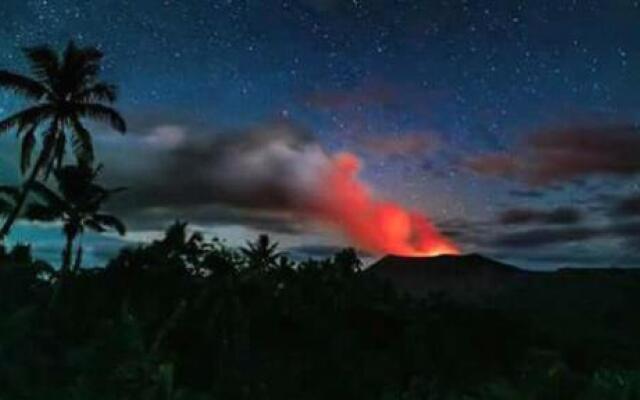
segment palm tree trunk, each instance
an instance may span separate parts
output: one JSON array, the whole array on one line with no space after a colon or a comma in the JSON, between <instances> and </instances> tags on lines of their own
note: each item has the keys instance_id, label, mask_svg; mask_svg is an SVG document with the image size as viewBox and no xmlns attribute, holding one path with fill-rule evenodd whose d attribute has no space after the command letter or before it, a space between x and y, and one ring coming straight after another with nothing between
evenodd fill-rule
<instances>
[{"instance_id":1,"label":"palm tree trunk","mask_svg":"<svg viewBox=\"0 0 640 400\"><path fill-rule=\"evenodd\" d=\"M45 154L41 154L36 164L32 170L29 176L23 185L14 208L5 221L0 231L0 242L2 242L11 229L26 202L32 183L34 182L44 163Z\"/></svg>"},{"instance_id":2,"label":"palm tree trunk","mask_svg":"<svg viewBox=\"0 0 640 400\"><path fill-rule=\"evenodd\" d=\"M72 260L73 244L76 236L77 235L69 232L65 232L66 242L65 247L62 254L63 259L59 276L54 288L49 304L49 308L53 308L58 302L62 289L63 285L66 285L69 277L71 276L70 272L70 268Z\"/></svg>"},{"instance_id":3,"label":"palm tree trunk","mask_svg":"<svg viewBox=\"0 0 640 400\"><path fill-rule=\"evenodd\" d=\"M70 234L66 234L66 244L62 254L63 260L61 268L61 272L64 277L69 271L71 264L72 259L73 247L74 235Z\"/></svg>"},{"instance_id":4,"label":"palm tree trunk","mask_svg":"<svg viewBox=\"0 0 640 400\"><path fill-rule=\"evenodd\" d=\"M77 247L75 259L73 267L73 272L76 273L80 270L82 262L83 251L82 242L80 238L80 242Z\"/></svg>"}]
</instances>

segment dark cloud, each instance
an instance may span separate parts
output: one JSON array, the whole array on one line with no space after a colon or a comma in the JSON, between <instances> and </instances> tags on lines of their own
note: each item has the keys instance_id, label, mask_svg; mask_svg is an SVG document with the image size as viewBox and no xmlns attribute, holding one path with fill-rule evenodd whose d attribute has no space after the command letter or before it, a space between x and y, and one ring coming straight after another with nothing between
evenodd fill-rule
<instances>
[{"instance_id":1,"label":"dark cloud","mask_svg":"<svg viewBox=\"0 0 640 400\"><path fill-rule=\"evenodd\" d=\"M615 225L612 229L614 234L624 239L627 246L632 248L636 252L640 250L640 222L630 222L628 223L620 223Z\"/></svg>"},{"instance_id":2,"label":"dark cloud","mask_svg":"<svg viewBox=\"0 0 640 400\"><path fill-rule=\"evenodd\" d=\"M438 228L445 236L453 239L464 248L490 247L488 241L495 231L496 227L492 221L472 220L461 218L442 221L437 224Z\"/></svg>"},{"instance_id":3,"label":"dark cloud","mask_svg":"<svg viewBox=\"0 0 640 400\"><path fill-rule=\"evenodd\" d=\"M422 133L407 133L397 136L362 136L359 141L360 147L364 150L380 156L398 156L405 157L409 155L420 155L434 150L439 146L439 141L433 132L424 132Z\"/></svg>"},{"instance_id":4,"label":"dark cloud","mask_svg":"<svg viewBox=\"0 0 640 400\"><path fill-rule=\"evenodd\" d=\"M640 160L637 156L640 149L640 133L636 125L611 125L610 126L588 127L543 132L531 137L528 143L539 156L537 168L533 177L534 181L545 183L553 181L561 181L596 174L606 174L624 176L634 175L640 171Z\"/></svg>"},{"instance_id":5,"label":"dark cloud","mask_svg":"<svg viewBox=\"0 0 640 400\"><path fill-rule=\"evenodd\" d=\"M634 194L632 195L618 200L613 206L611 210L611 214L616 217L633 217L640 216L640 194Z\"/></svg>"},{"instance_id":6,"label":"dark cloud","mask_svg":"<svg viewBox=\"0 0 640 400\"><path fill-rule=\"evenodd\" d=\"M439 90L429 90L409 84L391 83L386 79L369 78L347 87L331 88L323 88L310 92L301 93L296 96L300 104L312 110L339 113L344 116L349 115L353 118L365 109L378 110L387 113L396 111L405 113L409 112L417 116L429 118L433 116L436 109L446 104L448 99L454 95L450 92ZM365 126L359 126L360 129L369 129Z\"/></svg>"},{"instance_id":7,"label":"dark cloud","mask_svg":"<svg viewBox=\"0 0 640 400\"><path fill-rule=\"evenodd\" d=\"M579 223L582 219L582 215L578 209L569 207L559 207L550 211L528 208L515 208L506 210L501 213L499 217L499 222L506 225L531 224L564 224L566 225Z\"/></svg>"},{"instance_id":8,"label":"dark cloud","mask_svg":"<svg viewBox=\"0 0 640 400\"><path fill-rule=\"evenodd\" d=\"M241 224L272 231L291 233L300 232L301 224L293 219L289 212L296 207L296 191L301 189L313 169L327 162L328 157L307 131L291 122L279 121L242 130L224 132L196 131L189 125L175 125L163 122L145 127L143 134L126 137L133 149L124 154L120 150L120 144L106 148L105 182L129 188L126 192L114 198L110 205L113 211L126 216L137 227L148 227L152 224L163 225L177 217L201 223Z\"/></svg>"},{"instance_id":9,"label":"dark cloud","mask_svg":"<svg viewBox=\"0 0 640 400\"><path fill-rule=\"evenodd\" d=\"M635 249L640 249L640 222L632 222L598 226L583 226L567 228L539 228L523 231L501 234L493 241L492 245L496 247L515 248L535 248L570 243L586 242L598 238L620 239L627 245L631 246Z\"/></svg>"},{"instance_id":10,"label":"dark cloud","mask_svg":"<svg viewBox=\"0 0 640 400\"><path fill-rule=\"evenodd\" d=\"M464 162L467 167L473 171L479 174L491 176L506 177L515 177L519 172L521 168L520 163L517 158L513 155L505 153L493 153L476 156Z\"/></svg>"},{"instance_id":11,"label":"dark cloud","mask_svg":"<svg viewBox=\"0 0 640 400\"><path fill-rule=\"evenodd\" d=\"M640 151L640 133L637 125L625 124L606 125L582 126L569 128L540 131L530 135L510 153L495 153L478 156L466 161L467 167L478 173L515 179L531 185L546 185L563 182L579 182L584 178L600 175L627 177L640 173L640 158L636 156Z\"/></svg>"},{"instance_id":12,"label":"dark cloud","mask_svg":"<svg viewBox=\"0 0 640 400\"><path fill-rule=\"evenodd\" d=\"M575 268L597 268L636 267L640 266L640 256L636 254L619 254L613 255L609 252L599 251L587 246L581 246L578 250L573 247L569 251L561 249L557 250L547 249L543 252L533 252L524 254L520 254L512 248L505 252L498 252L490 254L492 258L503 260L507 260L517 266L524 266L536 270L546 269L553 270L570 267Z\"/></svg>"},{"instance_id":13,"label":"dark cloud","mask_svg":"<svg viewBox=\"0 0 640 400\"><path fill-rule=\"evenodd\" d=\"M620 235L624 237L631 238L640 237L640 222L631 222L627 223L622 223L614 225L612 229L613 232Z\"/></svg>"},{"instance_id":14,"label":"dark cloud","mask_svg":"<svg viewBox=\"0 0 640 400\"><path fill-rule=\"evenodd\" d=\"M300 220L287 213L236 208L220 204L210 204L193 206L177 205L169 205L165 207L147 207L143 205L136 207L123 208L118 205L110 207L110 211L123 217L133 229L156 229L166 227L177 219L210 226L231 225L240 225L250 227L259 231L288 234L298 234L306 231L305 226Z\"/></svg>"},{"instance_id":15,"label":"dark cloud","mask_svg":"<svg viewBox=\"0 0 640 400\"><path fill-rule=\"evenodd\" d=\"M289 209L293 200L286 185L296 176L306 171L294 169L304 167L302 159L308 156L304 161L313 162L313 156L319 158L326 157L320 148L315 146L309 133L294 124L278 122L245 130L208 134L186 134L184 140L168 147L141 146L140 153L133 157L124 158L116 148L111 150L106 179L128 187L127 199L117 203L120 208L137 208L159 209L170 207L198 207L213 204L225 204L235 207L275 210Z\"/></svg>"},{"instance_id":16,"label":"dark cloud","mask_svg":"<svg viewBox=\"0 0 640 400\"><path fill-rule=\"evenodd\" d=\"M522 232L510 233L501 235L495 240L494 245L498 247L521 248L530 248L574 242L580 242L592 239L602 235L603 231L596 229L584 227L578 227L574 228L550 229L535 229Z\"/></svg>"},{"instance_id":17,"label":"dark cloud","mask_svg":"<svg viewBox=\"0 0 640 400\"><path fill-rule=\"evenodd\" d=\"M516 190L511 190L510 189L509 194L514 197L533 199L540 198L544 197L545 193L543 191L535 190L528 190L514 189Z\"/></svg>"}]
</instances>

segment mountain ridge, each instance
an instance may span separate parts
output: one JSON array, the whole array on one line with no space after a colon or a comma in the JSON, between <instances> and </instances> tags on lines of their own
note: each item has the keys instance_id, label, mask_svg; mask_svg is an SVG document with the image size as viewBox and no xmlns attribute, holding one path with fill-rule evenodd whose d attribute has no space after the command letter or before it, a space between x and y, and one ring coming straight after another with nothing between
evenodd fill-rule
<instances>
[{"instance_id":1,"label":"mountain ridge","mask_svg":"<svg viewBox=\"0 0 640 400\"><path fill-rule=\"evenodd\" d=\"M444 255L429 257L413 257L393 255L386 255L369 267L367 273L390 282L397 288L418 297L425 297L431 294L442 293L449 295L457 299L466 300L475 299L495 294L514 284L525 280L536 272L527 271L509 264L503 263L477 253L462 255Z\"/></svg>"},{"instance_id":2,"label":"mountain ridge","mask_svg":"<svg viewBox=\"0 0 640 400\"><path fill-rule=\"evenodd\" d=\"M369 268L373 268L390 263L401 263L408 265L427 264L432 267L443 265L449 265L455 267L465 267L471 264L485 266L489 265L493 267L526 272L525 270L510 264L504 263L485 256L479 253L469 253L467 254L457 255L443 254L445 255L419 257L409 256L405 256L389 254L384 256L374 263Z\"/></svg>"}]
</instances>

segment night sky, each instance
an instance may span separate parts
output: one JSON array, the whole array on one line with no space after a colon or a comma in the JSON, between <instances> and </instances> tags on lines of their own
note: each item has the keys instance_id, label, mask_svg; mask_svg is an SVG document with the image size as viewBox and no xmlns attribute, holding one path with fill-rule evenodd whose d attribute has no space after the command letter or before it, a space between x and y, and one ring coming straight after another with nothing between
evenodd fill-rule
<instances>
[{"instance_id":1,"label":"night sky","mask_svg":"<svg viewBox=\"0 0 640 400\"><path fill-rule=\"evenodd\" d=\"M84 239L90 262L99 264L124 244L153 238L175 218L188 219L196 228L236 245L267 231L299 257L320 256L349 243L338 234L290 216L276 193L264 192L248 201L226 190L227 176L207 182L201 171L210 167L225 171L227 152L275 138L313 143L329 153L349 150L365 162L360 176L380 195L426 213L465 252L478 252L528 268L640 266L640 130L640 1L539 1L227 0L3 0L0 5L0 68L25 71L20 47L45 43L61 48L70 40L100 47L106 55L103 76L121 88L117 107L128 120L129 132L123 137L100 126L93 127L98 157L104 164L104 179L111 185L130 187L110 208L127 221L130 232L126 238L90 235ZM12 232L12 241L31 241L39 254L57 263L62 242L58 227L23 223ZM18 143L11 134L0 137L0 181L16 181ZM21 106L18 98L4 91L0 96L0 118ZM246 177L234 170L234 185Z\"/></svg>"}]
</instances>

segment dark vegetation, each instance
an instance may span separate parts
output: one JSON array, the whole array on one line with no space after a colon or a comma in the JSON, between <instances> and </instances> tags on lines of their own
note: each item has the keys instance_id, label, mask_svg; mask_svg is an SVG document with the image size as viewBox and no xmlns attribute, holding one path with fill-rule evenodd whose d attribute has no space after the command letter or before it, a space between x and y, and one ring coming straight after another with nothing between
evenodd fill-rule
<instances>
[{"instance_id":1,"label":"dark vegetation","mask_svg":"<svg viewBox=\"0 0 640 400\"><path fill-rule=\"evenodd\" d=\"M100 51L69 44L61 56L47 46L25 49L32 77L0 70L0 85L26 97L30 106L0 122L0 132L16 131L22 141L21 168L26 177L20 186L0 186L0 213L6 217L0 236L4 238L17 218L60 222L66 240L59 269L32 257L29 245L0 246L0 399L336 399L640 399L640 275L632 271L568 271L520 279L521 273L481 257L423 260L407 269L408 260L394 259L365 271L355 252L347 249L326 260L291 261L266 235L238 250L188 230L185 223L176 222L159 241L124 249L104 267L91 269L83 267L81 237L85 230L124 232L124 224L100 209L117 190L98 185L90 134L80 121L84 118L101 120L124 132L124 120L108 105L116 99L115 87L98 80ZM67 148L73 149L75 165L64 164ZM31 154L37 150L36 163L31 165Z\"/></svg>"},{"instance_id":2,"label":"dark vegetation","mask_svg":"<svg viewBox=\"0 0 640 400\"><path fill-rule=\"evenodd\" d=\"M356 398L389 399L638 399L640 387L640 321L637 312L640 294L640 276L629 272L625 279L601 272L551 276L513 292L503 291L496 299L459 302L437 292L421 298L404 295L374 274L363 270L354 250L345 250L326 260L292 263L264 237L239 251L186 230L186 224L175 223L160 241L124 250L104 268L74 270L64 275L42 262L32 260L27 246L18 246L0 257L0 399L197 399L206 398L237 399L252 398L297 399Z\"/></svg>"}]
</instances>

